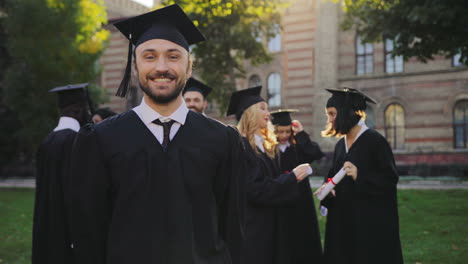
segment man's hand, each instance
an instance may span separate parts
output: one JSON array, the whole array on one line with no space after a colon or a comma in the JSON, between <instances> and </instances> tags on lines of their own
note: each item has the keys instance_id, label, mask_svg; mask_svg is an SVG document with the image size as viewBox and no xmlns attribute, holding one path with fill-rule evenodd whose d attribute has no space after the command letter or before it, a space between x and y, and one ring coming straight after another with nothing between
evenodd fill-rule
<instances>
[{"instance_id":1,"label":"man's hand","mask_svg":"<svg viewBox=\"0 0 468 264\"><path fill-rule=\"evenodd\" d=\"M343 167L346 173L346 175L352 177L353 180L355 181L357 179L358 171L357 167L352 163L348 161L346 161Z\"/></svg>"}]
</instances>

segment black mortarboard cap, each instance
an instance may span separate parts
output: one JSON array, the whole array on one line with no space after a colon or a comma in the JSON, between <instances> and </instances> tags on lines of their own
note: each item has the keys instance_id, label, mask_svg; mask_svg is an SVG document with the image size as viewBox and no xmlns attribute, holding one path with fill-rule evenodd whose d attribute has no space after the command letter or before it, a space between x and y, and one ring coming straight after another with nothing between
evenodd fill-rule
<instances>
[{"instance_id":1,"label":"black mortarboard cap","mask_svg":"<svg viewBox=\"0 0 468 264\"><path fill-rule=\"evenodd\" d=\"M332 93L332 97L327 101L326 107L333 107L337 108L340 107L344 107L349 108L355 111L362 110L366 110L367 106L367 103L371 103L376 104L376 101L372 98L366 95L360 91L352 88L345 87L337 89L325 89L331 93Z\"/></svg>"},{"instance_id":2,"label":"black mortarboard cap","mask_svg":"<svg viewBox=\"0 0 468 264\"><path fill-rule=\"evenodd\" d=\"M151 12L147 13L114 23L114 25L119 31L129 39L129 46L126 70L124 77L120 85L116 95L121 97L125 97L131 77L132 44L136 47L144 42L153 39L164 39L176 43L188 51L190 45L206 40L203 35L177 4L174 4L169 6L155 10Z\"/></svg>"},{"instance_id":3,"label":"black mortarboard cap","mask_svg":"<svg viewBox=\"0 0 468 264\"><path fill-rule=\"evenodd\" d=\"M58 97L58 104L61 109L69 105L80 103L84 103L85 104L90 102L88 96L86 88L88 85L88 83L83 83L81 84L72 84L70 85L57 87L48 91L51 92L57 93Z\"/></svg>"},{"instance_id":4,"label":"black mortarboard cap","mask_svg":"<svg viewBox=\"0 0 468 264\"><path fill-rule=\"evenodd\" d=\"M275 125L286 126L291 125L292 120L290 114L296 112L300 111L296 109L279 109L279 110L271 112L272 120L272 124Z\"/></svg>"},{"instance_id":5,"label":"black mortarboard cap","mask_svg":"<svg viewBox=\"0 0 468 264\"><path fill-rule=\"evenodd\" d=\"M239 121L244 111L251 106L259 102L265 101L260 95L261 90L262 86L258 86L239 91L233 92L230 98L230 102L228 107L227 116L234 114L236 115L236 119Z\"/></svg>"},{"instance_id":6,"label":"black mortarboard cap","mask_svg":"<svg viewBox=\"0 0 468 264\"><path fill-rule=\"evenodd\" d=\"M189 91L195 91L201 93L205 99L212 90L212 88L208 87L208 86L192 77L187 81L187 82L183 92L184 94Z\"/></svg>"}]
</instances>

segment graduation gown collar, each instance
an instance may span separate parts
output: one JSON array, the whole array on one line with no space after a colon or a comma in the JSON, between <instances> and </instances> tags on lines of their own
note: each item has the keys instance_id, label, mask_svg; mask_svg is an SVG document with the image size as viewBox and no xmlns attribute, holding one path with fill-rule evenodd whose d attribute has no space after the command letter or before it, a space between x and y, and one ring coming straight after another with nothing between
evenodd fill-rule
<instances>
[{"instance_id":1,"label":"graduation gown collar","mask_svg":"<svg viewBox=\"0 0 468 264\"><path fill-rule=\"evenodd\" d=\"M61 117L60 117L58 125L53 131L55 132L60 130L69 129L73 130L73 131L77 132L80 130L80 126L79 122L75 119L70 117L63 116Z\"/></svg>"},{"instance_id":2,"label":"graduation gown collar","mask_svg":"<svg viewBox=\"0 0 468 264\"><path fill-rule=\"evenodd\" d=\"M355 139L354 142L356 142L361 135L367 130L369 129L366 125L364 121L364 120L361 119L358 123L359 126L361 126L361 128L358 134L357 134ZM349 150L347 143L346 136L346 135L344 135L345 150L347 154Z\"/></svg>"},{"instance_id":3,"label":"graduation gown collar","mask_svg":"<svg viewBox=\"0 0 468 264\"><path fill-rule=\"evenodd\" d=\"M151 124L154 120L159 119L163 122L168 119L174 120L180 124L184 126L189 110L186 106L185 102L182 100L180 105L176 111L169 116L165 117L153 109L146 103L143 97L141 104L132 109L138 115L145 125Z\"/></svg>"},{"instance_id":4,"label":"graduation gown collar","mask_svg":"<svg viewBox=\"0 0 468 264\"><path fill-rule=\"evenodd\" d=\"M265 151L263 144L264 143L264 139L263 137L256 134L254 134L255 142L256 146L264 153Z\"/></svg>"}]
</instances>

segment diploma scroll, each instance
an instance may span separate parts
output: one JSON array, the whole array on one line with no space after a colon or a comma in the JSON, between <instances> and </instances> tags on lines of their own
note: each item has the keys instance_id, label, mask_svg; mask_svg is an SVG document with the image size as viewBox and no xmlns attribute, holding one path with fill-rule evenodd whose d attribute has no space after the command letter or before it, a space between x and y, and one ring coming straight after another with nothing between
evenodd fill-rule
<instances>
[{"instance_id":1,"label":"diploma scroll","mask_svg":"<svg viewBox=\"0 0 468 264\"><path fill-rule=\"evenodd\" d=\"M334 177L329 179L324 188L317 194L317 198L320 200L323 200L335 186L337 184L343 179L346 174L346 173L343 167L338 173L336 173Z\"/></svg>"}]
</instances>

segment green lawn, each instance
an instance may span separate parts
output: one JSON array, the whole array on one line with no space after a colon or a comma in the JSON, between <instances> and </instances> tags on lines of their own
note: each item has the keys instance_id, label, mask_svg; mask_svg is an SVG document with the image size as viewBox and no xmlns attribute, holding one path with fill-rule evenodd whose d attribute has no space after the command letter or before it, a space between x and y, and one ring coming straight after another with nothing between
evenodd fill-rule
<instances>
[{"instance_id":1,"label":"green lawn","mask_svg":"<svg viewBox=\"0 0 468 264\"><path fill-rule=\"evenodd\" d=\"M400 234L405 264L460 264L468 263L468 190L399 190L398 196L399 200ZM327 217L319 216L319 220L323 243L325 221Z\"/></svg>"},{"instance_id":2,"label":"green lawn","mask_svg":"<svg viewBox=\"0 0 468 264\"><path fill-rule=\"evenodd\" d=\"M468 190L401 190L399 194L401 236L405 263L434 264L446 264L468 263ZM25 264L30 262L31 228L34 191L22 189L0 189L0 264ZM321 231L323 231L325 218L320 216Z\"/></svg>"},{"instance_id":3,"label":"green lawn","mask_svg":"<svg viewBox=\"0 0 468 264\"><path fill-rule=\"evenodd\" d=\"M34 191L29 189L10 189L0 188L0 264L27 264L31 263L30 259L31 253L31 241L32 223L34 200Z\"/></svg>"}]
</instances>

